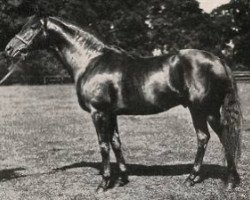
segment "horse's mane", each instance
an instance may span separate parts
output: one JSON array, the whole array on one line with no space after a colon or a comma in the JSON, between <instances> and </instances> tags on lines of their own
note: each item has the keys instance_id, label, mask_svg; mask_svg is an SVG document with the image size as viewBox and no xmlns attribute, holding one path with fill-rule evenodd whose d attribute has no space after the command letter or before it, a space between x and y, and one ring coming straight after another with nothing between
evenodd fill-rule
<instances>
[{"instance_id":1,"label":"horse's mane","mask_svg":"<svg viewBox=\"0 0 250 200\"><path fill-rule=\"evenodd\" d=\"M72 23L64 19L62 19L58 17L49 17L47 18L53 21L53 23L54 23L60 26L74 37L77 38L78 41L84 43L84 45L88 48L95 50L107 50L114 51L118 53L127 54L129 55L129 53L122 49L117 47L104 44L104 43L92 34L85 30L79 26Z\"/></svg>"}]
</instances>

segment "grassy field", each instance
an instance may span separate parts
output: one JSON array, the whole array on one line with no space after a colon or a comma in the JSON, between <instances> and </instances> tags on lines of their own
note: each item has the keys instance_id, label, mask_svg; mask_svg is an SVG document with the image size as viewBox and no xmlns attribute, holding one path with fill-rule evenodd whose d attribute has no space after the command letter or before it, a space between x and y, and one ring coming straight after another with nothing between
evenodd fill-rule
<instances>
[{"instance_id":1,"label":"grassy field","mask_svg":"<svg viewBox=\"0 0 250 200\"><path fill-rule=\"evenodd\" d=\"M69 200L102 199L135 200L158 199L208 199L250 199L250 133L250 84L239 84L240 93L244 115L242 158L238 168L242 179L241 185L232 192L225 191L223 182L226 169L223 164L223 155L222 148L215 134L211 131L212 136L205 156L203 169L204 181L192 187L187 187L183 183L191 168L196 151L196 138L188 111L180 106L162 114L147 116L121 116L118 121L120 129L124 153L129 169L130 181L126 186L113 188L104 193L96 194L95 190L102 178L99 174L100 164L100 157L96 134L89 115L80 109L73 86L16 86L0 87L0 181L0 200ZM112 162L116 161L112 153Z\"/></svg>"}]
</instances>

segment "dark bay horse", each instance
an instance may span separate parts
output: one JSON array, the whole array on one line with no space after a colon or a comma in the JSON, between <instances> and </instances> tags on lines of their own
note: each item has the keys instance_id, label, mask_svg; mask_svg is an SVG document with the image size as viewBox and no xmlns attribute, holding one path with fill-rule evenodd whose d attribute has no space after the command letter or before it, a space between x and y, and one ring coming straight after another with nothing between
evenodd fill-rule
<instances>
[{"instance_id":1,"label":"dark bay horse","mask_svg":"<svg viewBox=\"0 0 250 200\"><path fill-rule=\"evenodd\" d=\"M198 147L193 168L186 181L192 185L201 180L201 167L207 144L210 137L208 129L208 122L218 136L225 150L228 170L228 186L232 189L240 180L236 167L236 163L240 150L240 134L241 114L236 85L229 68L222 60L210 53L193 49L180 50L176 55L166 55L145 58L132 56L125 52L106 45L91 34L76 26L55 17L42 17L32 16L17 35L10 41L6 48L6 52L11 58L38 49L48 49L54 52L62 62L74 79L80 106L91 114L98 137L103 167L102 180L98 188L105 191L110 185L110 148L111 146L116 157L120 172L119 183L125 185L128 181L127 170L121 147L117 123L117 115L143 115L154 114L165 111L177 105L182 105L189 108L198 140Z\"/></svg>"}]
</instances>

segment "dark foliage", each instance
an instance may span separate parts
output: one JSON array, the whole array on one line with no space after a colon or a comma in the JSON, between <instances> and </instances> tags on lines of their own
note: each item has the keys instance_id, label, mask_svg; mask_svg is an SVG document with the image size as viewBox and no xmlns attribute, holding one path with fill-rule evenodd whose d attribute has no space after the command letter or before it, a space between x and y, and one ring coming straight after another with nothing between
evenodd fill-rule
<instances>
[{"instance_id":1,"label":"dark foliage","mask_svg":"<svg viewBox=\"0 0 250 200\"><path fill-rule=\"evenodd\" d=\"M155 49L162 53L171 53L183 48L196 48L210 51L222 57L222 50L224 49L224 55L226 59L235 65L242 64L240 65L249 66L250 62L249 52L250 32L249 2L245 1L233 1L216 9L209 15L199 8L199 3L195 0L123 0L111 0L107 1L95 0L0 0L0 51L3 51L7 43L20 29L25 22L26 18L36 12L38 7L42 15L47 15L58 16L69 20L77 24L95 35L101 40L110 45L117 46L137 55L151 55ZM33 83L42 83L42 77L59 74L66 74L61 65L47 52L41 52L35 54L22 64L21 68L23 76L24 82ZM0 77L6 72L7 66L4 61L0 61L1 68L0 73ZM226 44L233 40L235 47L232 51Z\"/></svg>"}]
</instances>

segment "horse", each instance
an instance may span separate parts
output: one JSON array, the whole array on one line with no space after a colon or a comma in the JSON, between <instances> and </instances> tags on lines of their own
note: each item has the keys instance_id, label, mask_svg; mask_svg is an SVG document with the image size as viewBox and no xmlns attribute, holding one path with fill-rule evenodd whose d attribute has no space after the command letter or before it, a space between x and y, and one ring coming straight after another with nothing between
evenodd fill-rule
<instances>
[{"instance_id":1,"label":"horse","mask_svg":"<svg viewBox=\"0 0 250 200\"><path fill-rule=\"evenodd\" d=\"M183 49L174 54L168 54L159 56L145 57L132 55L125 51L104 43L92 34L76 25L57 17L47 16L31 16L18 34L13 37L7 45L5 50L7 55L12 58L29 53L35 50L46 49L54 53L73 77L80 107L91 115L97 134L102 161L102 178L97 190L105 191L109 188L112 176L110 166L110 148L114 151L119 171L119 176L116 181L122 186L129 182L127 169L121 146L117 122L117 115L144 115L155 114L166 111L175 106L181 105L189 109L195 131L197 135L198 147L193 167L185 182L191 186L201 181L201 168L205 152L210 136L208 128L208 123L218 136L224 148L227 165L227 186L231 189L240 184L240 177L237 171L237 163L240 153L240 131L242 119L240 104L236 84L230 69L224 61L210 52L194 49Z\"/></svg>"}]
</instances>

